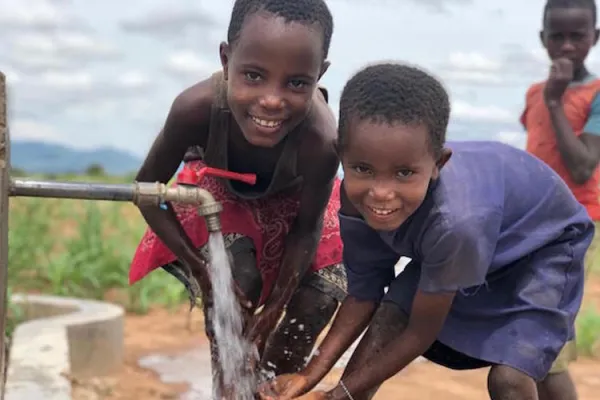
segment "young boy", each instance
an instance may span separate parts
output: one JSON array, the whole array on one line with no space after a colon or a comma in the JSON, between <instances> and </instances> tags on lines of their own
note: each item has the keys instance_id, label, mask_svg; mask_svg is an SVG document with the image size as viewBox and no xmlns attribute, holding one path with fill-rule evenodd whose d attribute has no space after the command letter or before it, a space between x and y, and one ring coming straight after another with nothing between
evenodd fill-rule
<instances>
[{"instance_id":1,"label":"young boy","mask_svg":"<svg viewBox=\"0 0 600 400\"><path fill-rule=\"evenodd\" d=\"M323 0L239 0L234 4L228 31L228 41L220 46L222 71L184 91L175 100L164 125L137 176L136 180L168 182L186 155L185 173L195 175L206 166L257 175L257 182L254 186L207 176L196 184L210 191L223 208L220 216L226 243L233 259L233 272L242 304L249 308L248 337L256 343L261 353L264 347L263 366L277 373L296 372L305 364L316 338L329 321L345 294L345 272L341 264L342 250L337 213L339 206L339 190L331 191L340 184L335 178L339 162L334 146L336 135L335 119L327 103L326 92L318 89L318 82L328 67L327 57L333 29L332 15ZM156 268L163 267L183 282L194 300L201 293L205 313L207 334L213 343L210 286L205 264L207 233L204 222L194 207L174 207L168 203L166 211L153 207L141 209L150 229L142 240L131 266L130 281L135 282ZM273 332L286 305L286 316L267 344L266 339ZM213 363L216 385L221 385L217 365ZM264 305L262 312L253 317L254 309ZM218 350L212 346L214 362Z\"/></svg>"},{"instance_id":2,"label":"young boy","mask_svg":"<svg viewBox=\"0 0 600 400\"><path fill-rule=\"evenodd\" d=\"M591 48L596 44L598 37L596 26L596 6L594 0L548 0L543 13L543 29L539 35L552 63L548 80L530 86L526 96L526 105L521 121L528 134L527 151L541 159L559 174L569 187L579 202L584 205L596 225L600 220L600 170L598 164L600 157L600 80L586 69L584 62ZM540 399L576 400L576 391L568 370L568 363L576 359L577 354L575 341L571 341L565 347L557 359L548 376L539 386ZM587 253L585 262L588 272L594 263L598 238L596 237Z\"/></svg>"},{"instance_id":3,"label":"young boy","mask_svg":"<svg viewBox=\"0 0 600 400\"><path fill-rule=\"evenodd\" d=\"M536 382L543 380L564 344L573 337L575 318L583 298L583 258L595 231L591 219L558 175L541 161L523 151L497 142L457 142L445 147L445 136L450 109L447 93L437 80L417 68L395 64L379 64L362 69L346 85L341 96L339 124L339 150L344 170L340 219L349 292L316 356L300 374L282 376L261 389L263 398L291 399L313 388L368 325L368 330L355 351L338 385L328 393L316 391L297 398L307 399L371 399L380 385L421 355L442 366L458 370L490 367L488 389L491 400L538 400ZM412 259L402 274L394 277L394 266L401 255Z\"/></svg>"}]
</instances>

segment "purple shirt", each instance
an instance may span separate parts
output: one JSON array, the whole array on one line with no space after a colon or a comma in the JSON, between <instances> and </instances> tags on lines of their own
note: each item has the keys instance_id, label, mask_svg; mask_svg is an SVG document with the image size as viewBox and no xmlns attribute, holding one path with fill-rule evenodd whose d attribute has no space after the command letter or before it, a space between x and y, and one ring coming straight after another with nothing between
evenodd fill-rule
<instances>
[{"instance_id":1,"label":"purple shirt","mask_svg":"<svg viewBox=\"0 0 600 400\"><path fill-rule=\"evenodd\" d=\"M523 151L498 142L455 142L447 145L454 151L452 157L442 169L439 180L431 184L424 202L402 226L391 232L375 232L361 219L340 215L340 226L344 249L344 261L347 271L349 295L362 300L382 301L385 287L390 287L385 299L395 302L409 313L416 289L431 293L458 292L438 341L470 356L495 363L511 365L538 378L543 377L567 339L573 338L573 321L581 303L583 279L583 258L593 235L593 224L586 211L559 176L540 160ZM395 277L394 266L401 255L413 259L402 274ZM523 346L523 353L507 351L508 343Z\"/></svg>"}]
</instances>

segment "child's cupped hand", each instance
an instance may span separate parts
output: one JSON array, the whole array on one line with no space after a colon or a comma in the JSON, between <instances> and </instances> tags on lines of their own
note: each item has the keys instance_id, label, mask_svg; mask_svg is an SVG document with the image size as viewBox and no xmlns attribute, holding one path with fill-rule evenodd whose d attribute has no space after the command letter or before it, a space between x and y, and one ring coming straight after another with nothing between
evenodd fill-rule
<instances>
[{"instance_id":1,"label":"child's cupped hand","mask_svg":"<svg viewBox=\"0 0 600 400\"><path fill-rule=\"evenodd\" d=\"M549 76L544 89L544 95L546 102L553 101L560 101L569 84L574 79L574 71L573 62L566 58L560 58L553 60L550 69Z\"/></svg>"},{"instance_id":2,"label":"child's cupped hand","mask_svg":"<svg viewBox=\"0 0 600 400\"><path fill-rule=\"evenodd\" d=\"M306 376L297 373L295 374L286 374L278 376L273 380L265 383L259 387L259 395L261 400L288 400L295 399L303 393L304 393L308 385L308 380ZM305 398L304 396L299 398Z\"/></svg>"}]
</instances>

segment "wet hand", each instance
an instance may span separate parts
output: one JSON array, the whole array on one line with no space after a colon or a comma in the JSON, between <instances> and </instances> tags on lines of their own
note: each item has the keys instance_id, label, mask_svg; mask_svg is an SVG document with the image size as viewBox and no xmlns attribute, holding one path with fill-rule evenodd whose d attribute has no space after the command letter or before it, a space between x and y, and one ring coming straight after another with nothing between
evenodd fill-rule
<instances>
[{"instance_id":1,"label":"wet hand","mask_svg":"<svg viewBox=\"0 0 600 400\"><path fill-rule=\"evenodd\" d=\"M320 391L314 391L298 397L293 398L293 399L302 400L327 400L329 397L327 393L328 392Z\"/></svg>"},{"instance_id":2,"label":"wet hand","mask_svg":"<svg viewBox=\"0 0 600 400\"><path fill-rule=\"evenodd\" d=\"M253 343L257 347L259 355L262 355L267 339L270 334L275 328L281 314L280 310L273 308L265 307L260 313L253 316L250 319L247 327L246 334L247 339Z\"/></svg>"},{"instance_id":3,"label":"wet hand","mask_svg":"<svg viewBox=\"0 0 600 400\"><path fill-rule=\"evenodd\" d=\"M243 310L247 312L253 309L253 305L251 301L248 299L246 295L240 287L234 283L234 292Z\"/></svg>"},{"instance_id":4,"label":"wet hand","mask_svg":"<svg viewBox=\"0 0 600 400\"><path fill-rule=\"evenodd\" d=\"M278 376L273 380L262 385L259 389L259 395L262 400L288 400L296 398L306 391L309 385L307 377L301 374L298 373L294 374L286 374Z\"/></svg>"},{"instance_id":5,"label":"wet hand","mask_svg":"<svg viewBox=\"0 0 600 400\"><path fill-rule=\"evenodd\" d=\"M544 89L544 97L546 102L560 102L565 91L574 77L574 69L572 61L566 58L561 58L553 60L550 70L549 76Z\"/></svg>"}]
</instances>

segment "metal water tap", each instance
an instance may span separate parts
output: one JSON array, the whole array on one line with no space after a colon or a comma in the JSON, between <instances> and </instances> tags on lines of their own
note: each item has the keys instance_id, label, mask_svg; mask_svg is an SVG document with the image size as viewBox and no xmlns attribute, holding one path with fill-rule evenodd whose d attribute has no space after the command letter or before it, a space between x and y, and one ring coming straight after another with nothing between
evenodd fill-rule
<instances>
[{"instance_id":1,"label":"metal water tap","mask_svg":"<svg viewBox=\"0 0 600 400\"><path fill-rule=\"evenodd\" d=\"M211 193L196 186L205 176L209 176L240 181L252 185L256 184L257 176L254 174L245 174L209 167L204 167L196 171L184 168L178 175L177 180L178 187L167 189L166 201L173 201L168 198L168 191L172 190L173 196L178 196L185 197L188 193L193 195L200 196L202 200L198 209L198 215L205 217L207 229L210 232L217 232L221 230L221 225L218 213L222 211L222 205L214 199ZM181 190L175 194L177 189ZM198 204L197 202L192 204Z\"/></svg>"}]
</instances>

